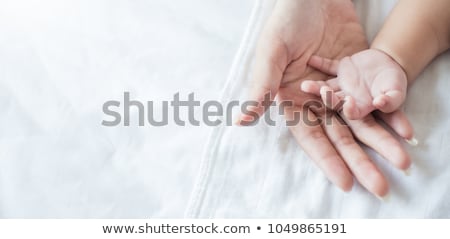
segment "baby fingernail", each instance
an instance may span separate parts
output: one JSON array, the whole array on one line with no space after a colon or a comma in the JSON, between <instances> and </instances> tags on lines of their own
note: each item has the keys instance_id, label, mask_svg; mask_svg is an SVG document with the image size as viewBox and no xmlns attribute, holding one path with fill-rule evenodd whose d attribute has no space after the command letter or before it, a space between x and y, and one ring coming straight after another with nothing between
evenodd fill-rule
<instances>
[{"instance_id":1,"label":"baby fingernail","mask_svg":"<svg viewBox=\"0 0 450 239\"><path fill-rule=\"evenodd\" d=\"M410 139L405 139L406 142L412 146L417 146L419 144L418 140L414 137Z\"/></svg>"}]
</instances>

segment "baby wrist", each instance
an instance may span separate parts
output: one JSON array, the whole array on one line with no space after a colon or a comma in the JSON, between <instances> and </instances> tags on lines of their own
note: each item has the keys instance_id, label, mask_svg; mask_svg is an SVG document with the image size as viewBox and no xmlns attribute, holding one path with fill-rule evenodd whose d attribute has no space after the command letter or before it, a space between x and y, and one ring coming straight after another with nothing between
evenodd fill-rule
<instances>
[{"instance_id":1,"label":"baby wrist","mask_svg":"<svg viewBox=\"0 0 450 239\"><path fill-rule=\"evenodd\" d=\"M372 44L370 48L370 49L378 51L387 56L392 60L399 65L399 66L403 71L406 75L407 77L408 84L412 82L413 81L413 77L410 73L407 68L408 63L402 57L395 53L395 51L391 50L389 47L385 46Z\"/></svg>"}]
</instances>

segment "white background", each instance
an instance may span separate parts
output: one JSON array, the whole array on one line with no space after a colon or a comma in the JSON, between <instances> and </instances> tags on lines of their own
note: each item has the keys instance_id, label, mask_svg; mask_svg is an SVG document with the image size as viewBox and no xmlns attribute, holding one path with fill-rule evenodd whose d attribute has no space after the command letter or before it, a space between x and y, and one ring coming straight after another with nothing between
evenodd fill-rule
<instances>
[{"instance_id":1,"label":"white background","mask_svg":"<svg viewBox=\"0 0 450 239\"><path fill-rule=\"evenodd\" d=\"M197 100L218 99L251 10L252 1L232 0L205 1L201 0L140 0L136 1L116 0L0 0L0 218L123 218L182 217L195 181L203 149L210 127L177 127L173 122L167 127L120 127L108 128L100 125L103 119L102 106L105 101L116 100L123 102L123 91L129 91L133 99L158 101L171 99L179 91L183 99L189 92L195 92Z\"/></svg>"}]
</instances>

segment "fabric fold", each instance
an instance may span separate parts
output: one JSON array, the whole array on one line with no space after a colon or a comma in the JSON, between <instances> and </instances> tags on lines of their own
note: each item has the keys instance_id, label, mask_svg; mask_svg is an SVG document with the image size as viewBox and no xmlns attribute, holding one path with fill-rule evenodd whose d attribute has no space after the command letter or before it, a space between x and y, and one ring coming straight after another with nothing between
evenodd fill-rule
<instances>
[{"instance_id":1,"label":"fabric fold","mask_svg":"<svg viewBox=\"0 0 450 239\"><path fill-rule=\"evenodd\" d=\"M356 183L351 193L343 193L331 184L297 144L285 125L283 119L275 109L269 112L276 121L276 126L269 126L261 122L253 127L220 126L214 129L205 148L199 176L188 207L184 216L191 218L288 218L296 217L311 218L450 218L450 184L450 167L448 161L450 154L446 141L450 136L450 104L444 100L447 96L446 90L450 89L450 53L441 56L429 66L409 91L408 99L404 107L415 128L421 143L418 147L412 148L405 144L414 162L414 166L409 177L393 167L381 157L370 149L363 147L390 182L390 200L383 202L374 197ZM272 0L257 1L240 48L237 54L222 96L222 101L227 102L245 97L258 36L276 1ZM376 33L396 1L356 1L355 4L370 41Z\"/></svg>"}]
</instances>

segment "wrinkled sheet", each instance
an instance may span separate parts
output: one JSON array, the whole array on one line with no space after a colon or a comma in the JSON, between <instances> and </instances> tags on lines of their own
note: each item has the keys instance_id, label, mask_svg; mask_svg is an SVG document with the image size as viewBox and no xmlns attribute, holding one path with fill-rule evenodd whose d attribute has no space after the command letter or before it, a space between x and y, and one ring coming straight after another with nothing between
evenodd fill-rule
<instances>
[{"instance_id":1,"label":"wrinkled sheet","mask_svg":"<svg viewBox=\"0 0 450 239\"><path fill-rule=\"evenodd\" d=\"M411 87L404 109L415 128L416 136L420 141L420 145L414 148L404 144L412 158L414 164L409 177L391 166L377 154L365 148L390 182L390 197L387 202L383 202L374 197L356 183L351 193L344 193L332 185L300 148L285 126L281 117L274 111L270 112L277 121L277 127L270 127L262 123L254 127L219 127L214 129L206 148L196 188L192 196L190 205L186 213L186 217L213 218L274 218L287 217L316 218L450 218L450 103L447 99L450 86L450 53L438 57ZM255 7L251 20L224 91L223 101L245 98L246 90L244 86L248 83L257 37L274 4L273 0L259 1ZM366 1L360 0L355 3L369 39L373 39L395 2L390 0L376 1Z\"/></svg>"},{"instance_id":2,"label":"wrinkled sheet","mask_svg":"<svg viewBox=\"0 0 450 239\"><path fill-rule=\"evenodd\" d=\"M171 100L176 92L180 92L180 98L184 99L193 91L197 100L218 99L249 17L253 0L189 0L135 0L0 0L0 218L128 218L183 217L198 171L203 150L211 127L177 126L172 122L166 127L136 127L105 127L100 124L105 117L102 111L103 103L110 100L123 101L124 90L130 92L132 99L147 101L154 100L156 106L161 107L160 100ZM136 119L136 111L131 118ZM159 107L154 112L161 112Z\"/></svg>"}]
</instances>

